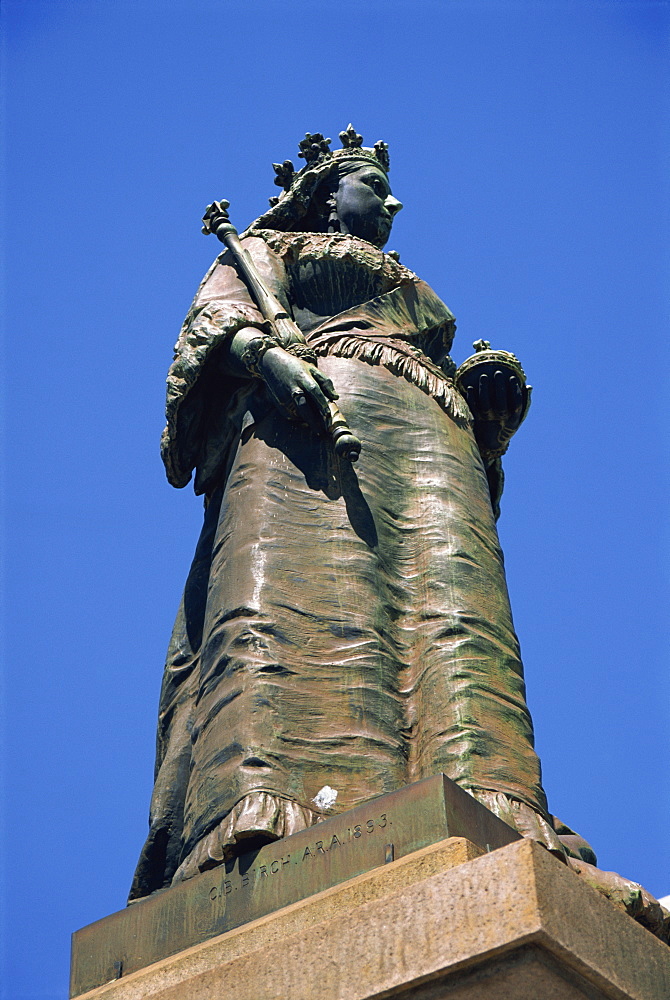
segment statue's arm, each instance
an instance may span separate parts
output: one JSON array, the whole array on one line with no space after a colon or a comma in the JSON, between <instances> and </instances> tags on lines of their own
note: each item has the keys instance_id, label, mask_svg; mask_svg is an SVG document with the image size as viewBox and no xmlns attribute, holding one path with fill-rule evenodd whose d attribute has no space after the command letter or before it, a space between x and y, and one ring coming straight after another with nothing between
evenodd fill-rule
<instances>
[{"instance_id":1,"label":"statue's arm","mask_svg":"<svg viewBox=\"0 0 670 1000\"><path fill-rule=\"evenodd\" d=\"M329 401L337 398L333 385L309 360L279 346L272 326L265 320L233 264L230 253L224 253L204 278L188 314L175 349L175 359L168 375L166 415L167 426L163 434L161 449L169 481L176 487L183 487L190 481L193 469L202 464L210 435L211 409L206 402L208 394L217 393L221 413L227 413L227 402L245 382L262 381L279 409L320 430L329 415ZM265 281L288 311L287 282L282 262L259 237L244 239L244 246ZM234 427L217 432L218 450L222 433L228 446L232 445ZM196 480L196 493L205 488Z\"/></svg>"},{"instance_id":2,"label":"statue's arm","mask_svg":"<svg viewBox=\"0 0 670 1000\"><path fill-rule=\"evenodd\" d=\"M309 361L298 356L280 346L272 335L268 336L253 328L239 330L224 346L222 353L222 365L227 374L240 378L258 378L264 383L277 407L288 416L299 417L315 430L320 431L329 414L328 402L338 398L331 380Z\"/></svg>"}]
</instances>

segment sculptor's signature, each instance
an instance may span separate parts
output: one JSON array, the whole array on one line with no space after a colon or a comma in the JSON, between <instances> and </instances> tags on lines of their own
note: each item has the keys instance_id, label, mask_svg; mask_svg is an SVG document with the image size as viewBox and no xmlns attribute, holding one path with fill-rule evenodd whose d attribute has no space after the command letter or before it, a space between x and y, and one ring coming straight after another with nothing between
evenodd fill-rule
<instances>
[{"instance_id":1,"label":"sculptor's signature","mask_svg":"<svg viewBox=\"0 0 670 1000\"><path fill-rule=\"evenodd\" d=\"M227 877L209 890L209 898L213 902L237 890L252 889L259 885L263 879L282 873L311 859L315 859L335 850L353 845L379 830L383 830L392 825L385 812L378 816L347 828L338 834L311 842L298 852L288 853L243 872L229 872Z\"/></svg>"}]
</instances>

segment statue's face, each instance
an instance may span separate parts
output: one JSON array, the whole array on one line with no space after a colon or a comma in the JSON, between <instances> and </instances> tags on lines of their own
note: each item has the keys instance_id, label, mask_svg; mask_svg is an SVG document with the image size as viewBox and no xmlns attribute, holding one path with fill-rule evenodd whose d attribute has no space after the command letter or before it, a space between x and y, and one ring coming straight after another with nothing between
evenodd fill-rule
<instances>
[{"instance_id":1,"label":"statue's face","mask_svg":"<svg viewBox=\"0 0 670 1000\"><path fill-rule=\"evenodd\" d=\"M336 194L336 210L341 232L361 238L380 248L384 247L389 237L394 216L402 208L402 204L392 196L387 178L383 172L372 164L363 164L360 168L341 177Z\"/></svg>"}]
</instances>

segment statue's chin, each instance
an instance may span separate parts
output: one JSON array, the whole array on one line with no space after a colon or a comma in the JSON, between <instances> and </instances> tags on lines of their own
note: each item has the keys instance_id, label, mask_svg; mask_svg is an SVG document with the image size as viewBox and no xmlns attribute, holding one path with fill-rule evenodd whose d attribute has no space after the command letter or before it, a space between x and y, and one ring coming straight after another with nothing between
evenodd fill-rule
<instances>
[{"instance_id":1,"label":"statue's chin","mask_svg":"<svg viewBox=\"0 0 670 1000\"><path fill-rule=\"evenodd\" d=\"M392 222L383 218L376 221L376 225L372 224L364 225L359 224L349 229L345 226L341 225L340 231L364 240L370 243L379 249L383 249L390 237L392 225Z\"/></svg>"},{"instance_id":2,"label":"statue's chin","mask_svg":"<svg viewBox=\"0 0 670 1000\"><path fill-rule=\"evenodd\" d=\"M374 246L380 249L384 248L390 238L391 228L384 226L382 229L381 226L375 234L369 234L363 237Z\"/></svg>"},{"instance_id":3,"label":"statue's chin","mask_svg":"<svg viewBox=\"0 0 670 1000\"><path fill-rule=\"evenodd\" d=\"M375 245L381 249L383 249L387 243L390 237L392 225L391 223L382 222L379 227L378 234L378 238L375 242Z\"/></svg>"}]
</instances>

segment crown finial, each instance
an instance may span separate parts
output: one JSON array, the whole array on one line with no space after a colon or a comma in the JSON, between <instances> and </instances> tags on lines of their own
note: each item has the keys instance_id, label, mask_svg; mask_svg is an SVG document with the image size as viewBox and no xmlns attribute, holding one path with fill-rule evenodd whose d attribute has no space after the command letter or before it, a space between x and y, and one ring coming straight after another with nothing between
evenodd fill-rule
<instances>
[{"instance_id":1,"label":"crown finial","mask_svg":"<svg viewBox=\"0 0 670 1000\"><path fill-rule=\"evenodd\" d=\"M354 149L362 147L363 139L362 135L358 134L350 123L345 131L340 132L339 137L344 149Z\"/></svg>"},{"instance_id":2,"label":"crown finial","mask_svg":"<svg viewBox=\"0 0 670 1000\"><path fill-rule=\"evenodd\" d=\"M390 159L388 151L388 145L386 142L379 140L374 145L375 154L385 172L389 173L390 167Z\"/></svg>"},{"instance_id":3,"label":"crown finial","mask_svg":"<svg viewBox=\"0 0 670 1000\"><path fill-rule=\"evenodd\" d=\"M282 187L285 191L289 190L295 174L295 169L292 161L287 159L281 164L273 163L273 168L275 172L275 176L274 183L278 186Z\"/></svg>"},{"instance_id":4,"label":"crown finial","mask_svg":"<svg viewBox=\"0 0 670 1000\"><path fill-rule=\"evenodd\" d=\"M324 137L322 133L306 133L305 138L299 144L299 157L304 158L309 166L320 158L332 155L329 147L332 140Z\"/></svg>"},{"instance_id":5,"label":"crown finial","mask_svg":"<svg viewBox=\"0 0 670 1000\"><path fill-rule=\"evenodd\" d=\"M331 139L326 137L321 133L306 133L304 139L299 142L299 155L305 162L305 166L297 171L290 159L273 165L275 174L274 183L283 189L284 194L289 193L296 184L300 184L300 177L309 177L314 169L326 168L327 164L345 160L349 157L374 163L388 174L390 167L390 162L387 144L380 140L371 148L363 146L363 138L350 123L347 128L338 134L343 145L341 149L330 150ZM285 198L283 193L279 198L274 197L269 200L271 208L276 207Z\"/></svg>"}]
</instances>

